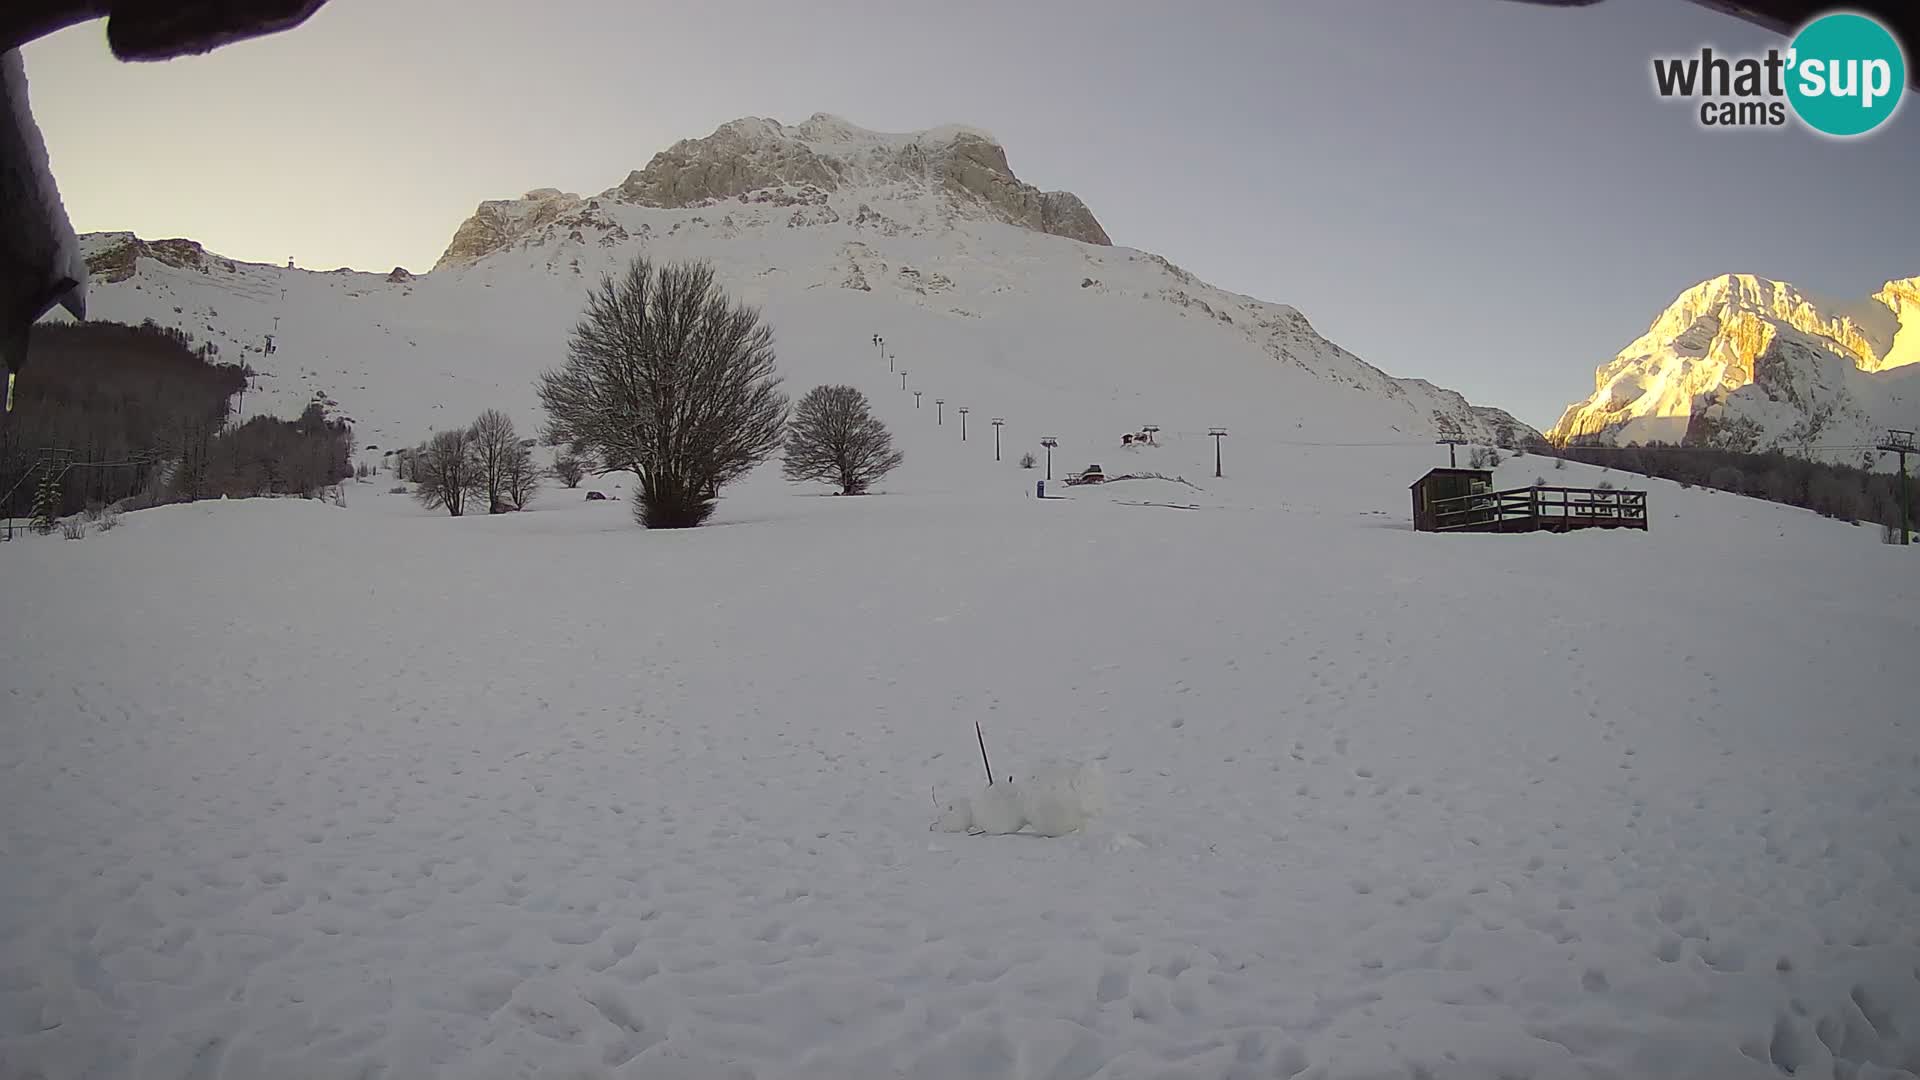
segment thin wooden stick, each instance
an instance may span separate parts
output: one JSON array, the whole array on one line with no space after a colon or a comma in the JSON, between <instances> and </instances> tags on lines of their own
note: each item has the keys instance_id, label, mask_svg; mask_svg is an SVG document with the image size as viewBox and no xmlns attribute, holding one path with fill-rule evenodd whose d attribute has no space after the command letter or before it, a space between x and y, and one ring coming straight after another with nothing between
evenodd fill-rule
<instances>
[{"instance_id":1,"label":"thin wooden stick","mask_svg":"<svg viewBox=\"0 0 1920 1080\"><path fill-rule=\"evenodd\" d=\"M989 786L993 785L993 776L987 756L987 752L984 743L984 737L979 723L976 720L976 733L983 759L983 765L986 769Z\"/></svg>"}]
</instances>

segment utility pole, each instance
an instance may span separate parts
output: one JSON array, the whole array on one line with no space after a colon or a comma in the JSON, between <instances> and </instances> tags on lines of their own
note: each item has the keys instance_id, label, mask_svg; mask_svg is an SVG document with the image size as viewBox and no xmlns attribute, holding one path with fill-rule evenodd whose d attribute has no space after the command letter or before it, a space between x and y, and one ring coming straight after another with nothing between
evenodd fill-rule
<instances>
[{"instance_id":1,"label":"utility pole","mask_svg":"<svg viewBox=\"0 0 1920 1080\"><path fill-rule=\"evenodd\" d=\"M960 407L958 411L961 417L962 435L962 442L966 441L967 437L967 430L966 417L970 410L969 407Z\"/></svg>"},{"instance_id":2,"label":"utility pole","mask_svg":"<svg viewBox=\"0 0 1920 1080\"><path fill-rule=\"evenodd\" d=\"M50 531L53 523L59 515L59 505L62 498L64 477L71 467L73 451L61 448L41 447L39 467L41 475L35 491L31 514L32 528ZM28 469L28 476L34 470Z\"/></svg>"},{"instance_id":3,"label":"utility pole","mask_svg":"<svg viewBox=\"0 0 1920 1080\"><path fill-rule=\"evenodd\" d=\"M937 416L937 426L943 426L943 414L944 398L936 398Z\"/></svg>"},{"instance_id":4,"label":"utility pole","mask_svg":"<svg viewBox=\"0 0 1920 1080\"><path fill-rule=\"evenodd\" d=\"M895 356L889 350L888 355L890 371L891 372L896 370L895 361Z\"/></svg>"},{"instance_id":5,"label":"utility pole","mask_svg":"<svg viewBox=\"0 0 1920 1080\"><path fill-rule=\"evenodd\" d=\"M1157 433L1161 428L1155 424L1148 424L1143 426L1141 430L1148 436L1147 440L1150 445L1157 445Z\"/></svg>"},{"instance_id":6,"label":"utility pole","mask_svg":"<svg viewBox=\"0 0 1920 1080\"><path fill-rule=\"evenodd\" d=\"M920 408L920 401L922 393L921 391L914 391L915 406L916 410Z\"/></svg>"},{"instance_id":7,"label":"utility pole","mask_svg":"<svg viewBox=\"0 0 1920 1080\"><path fill-rule=\"evenodd\" d=\"M1897 454L1899 458L1901 501L1901 545L1910 545L1910 533L1912 526L1911 501L1906 468L1907 454L1920 452L1915 445L1915 432L1909 430L1889 429L1885 440L1876 446L1878 450Z\"/></svg>"},{"instance_id":8,"label":"utility pole","mask_svg":"<svg viewBox=\"0 0 1920 1080\"><path fill-rule=\"evenodd\" d=\"M1000 417L995 417L990 419L995 431L995 460L1000 462L1001 458L1000 428L1004 423L1004 419Z\"/></svg>"},{"instance_id":9,"label":"utility pole","mask_svg":"<svg viewBox=\"0 0 1920 1080\"><path fill-rule=\"evenodd\" d=\"M1055 437L1048 436L1041 439L1041 444L1046 450L1046 479L1051 480L1051 452L1059 444Z\"/></svg>"},{"instance_id":10,"label":"utility pole","mask_svg":"<svg viewBox=\"0 0 1920 1080\"><path fill-rule=\"evenodd\" d=\"M908 373L904 368L898 373L901 375L903 391L907 389L907 377Z\"/></svg>"},{"instance_id":11,"label":"utility pole","mask_svg":"<svg viewBox=\"0 0 1920 1080\"><path fill-rule=\"evenodd\" d=\"M1223 427L1213 427L1208 430L1209 437L1214 437L1216 444L1216 478L1222 477L1221 450L1222 439L1227 435L1227 430Z\"/></svg>"}]
</instances>

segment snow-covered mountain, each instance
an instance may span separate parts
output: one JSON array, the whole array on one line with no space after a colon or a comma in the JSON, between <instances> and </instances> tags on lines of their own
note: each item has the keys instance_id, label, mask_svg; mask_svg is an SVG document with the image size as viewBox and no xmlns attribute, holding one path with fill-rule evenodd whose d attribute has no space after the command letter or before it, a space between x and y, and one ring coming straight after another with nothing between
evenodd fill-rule
<instances>
[{"instance_id":1,"label":"snow-covered mountain","mask_svg":"<svg viewBox=\"0 0 1920 1080\"><path fill-rule=\"evenodd\" d=\"M1225 425L1277 439L1422 443L1443 423L1490 441L1505 428L1524 438L1530 428L1421 380L1390 377L1319 335L1298 310L1217 289L1155 254L1113 246L1093 213L1073 194L1042 191L1017 179L1000 145L982 131L957 125L908 134L873 133L823 113L795 126L749 117L668 149L614 187L588 198L547 188L479 206L430 273L317 272L225 260L186 240L146 242L124 233L86 236L97 318L169 324L216 343L227 361L246 357L263 375L245 407L291 414L316 399L355 421L362 440L387 446L498 406L532 421L534 374L558 360L587 287L637 254L710 259L729 288L764 310L775 330L782 369L796 388L871 373L877 333L910 379L885 370L869 392L915 390L1001 416L1022 445L1040 434L1118 444L1116 434L1152 422L1173 433Z\"/></svg>"},{"instance_id":2,"label":"snow-covered mountain","mask_svg":"<svg viewBox=\"0 0 1920 1080\"><path fill-rule=\"evenodd\" d=\"M1570 406L1548 435L1557 441L1578 440L1620 444L1688 439L1746 451L1773 450L1832 460L1861 461L1857 451L1828 449L1869 444L1889 426L1914 428L1920 419L1920 277L1893 281L1864 302L1836 302L1813 297L1784 282L1731 273L1703 282L1682 293L1643 335L1598 369L1593 396Z\"/></svg>"}]
</instances>

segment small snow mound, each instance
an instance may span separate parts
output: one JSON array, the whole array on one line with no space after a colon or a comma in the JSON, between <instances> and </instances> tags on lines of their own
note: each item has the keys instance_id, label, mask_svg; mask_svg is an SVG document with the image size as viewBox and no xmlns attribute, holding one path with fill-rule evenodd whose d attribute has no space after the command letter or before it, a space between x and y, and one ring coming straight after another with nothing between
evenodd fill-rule
<instances>
[{"instance_id":1,"label":"small snow mound","mask_svg":"<svg viewBox=\"0 0 1920 1080\"><path fill-rule=\"evenodd\" d=\"M935 831L954 833L967 832L973 825L971 801L965 797L944 805L932 828Z\"/></svg>"},{"instance_id":2,"label":"small snow mound","mask_svg":"<svg viewBox=\"0 0 1920 1080\"><path fill-rule=\"evenodd\" d=\"M989 786L972 799L972 828L988 835L1004 835L1019 831L1026 824L1022 794L1012 782Z\"/></svg>"},{"instance_id":3,"label":"small snow mound","mask_svg":"<svg viewBox=\"0 0 1920 1080\"><path fill-rule=\"evenodd\" d=\"M1008 835L1026 829L1039 836L1058 837L1082 830L1090 819L1104 811L1106 803L1104 778L1097 764L1072 765L1050 764L1034 769L1026 779L991 785L972 797L946 802L931 828L936 831L980 835Z\"/></svg>"}]
</instances>

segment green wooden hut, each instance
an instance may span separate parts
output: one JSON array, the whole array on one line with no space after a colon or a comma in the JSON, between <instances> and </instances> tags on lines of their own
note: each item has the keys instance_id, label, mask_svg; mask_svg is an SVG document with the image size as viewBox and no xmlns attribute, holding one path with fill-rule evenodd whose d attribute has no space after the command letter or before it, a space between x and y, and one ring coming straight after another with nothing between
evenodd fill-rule
<instances>
[{"instance_id":1,"label":"green wooden hut","mask_svg":"<svg viewBox=\"0 0 1920 1080\"><path fill-rule=\"evenodd\" d=\"M1448 467L1433 469L1410 486L1415 531L1436 531L1437 527L1432 505L1437 500L1462 497L1491 491L1492 470Z\"/></svg>"}]
</instances>

